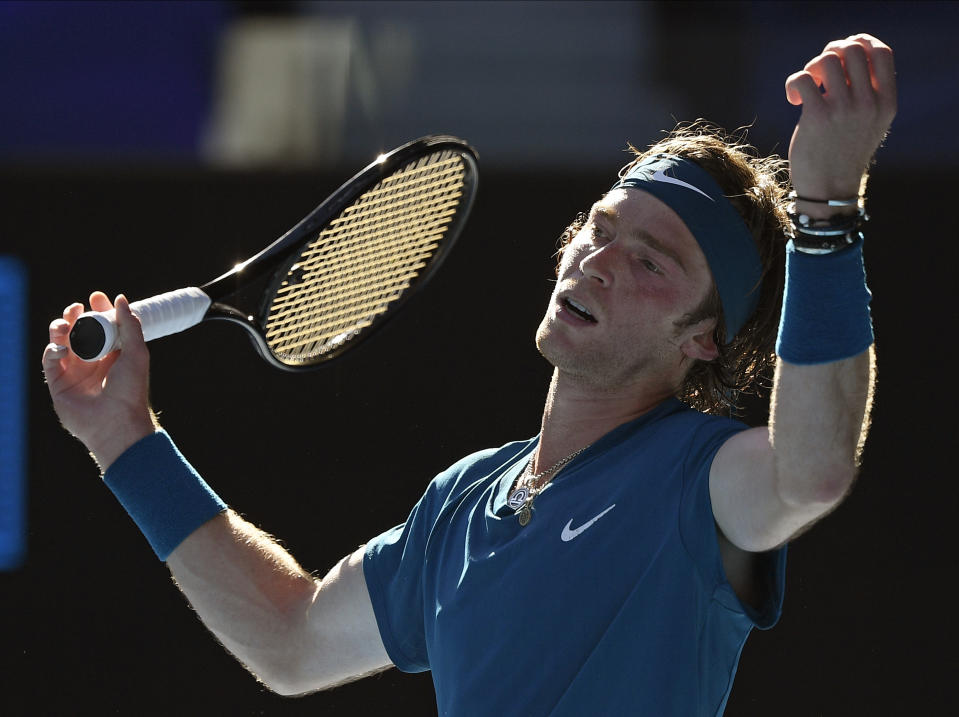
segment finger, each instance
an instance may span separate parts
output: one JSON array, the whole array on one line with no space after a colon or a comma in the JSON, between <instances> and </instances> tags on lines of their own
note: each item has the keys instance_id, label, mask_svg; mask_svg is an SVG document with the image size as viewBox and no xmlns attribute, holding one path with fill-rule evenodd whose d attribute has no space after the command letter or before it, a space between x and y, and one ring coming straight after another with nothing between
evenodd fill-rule
<instances>
[{"instance_id":1,"label":"finger","mask_svg":"<svg viewBox=\"0 0 959 717\"><path fill-rule=\"evenodd\" d=\"M65 358L68 354L67 346L52 342L45 347L42 357L42 365L46 381L49 385L61 377L64 371L61 359Z\"/></svg>"},{"instance_id":2,"label":"finger","mask_svg":"<svg viewBox=\"0 0 959 717\"><path fill-rule=\"evenodd\" d=\"M871 73L871 81L873 89L878 93L881 105L894 113L896 108L896 82L894 56L892 49L884 43L869 35L858 35L851 38L864 49L867 55Z\"/></svg>"},{"instance_id":3,"label":"finger","mask_svg":"<svg viewBox=\"0 0 959 717\"><path fill-rule=\"evenodd\" d=\"M841 55L842 61L852 94L861 98L873 95L874 89L872 82L867 52L863 46L855 42L851 42L843 48Z\"/></svg>"},{"instance_id":4,"label":"finger","mask_svg":"<svg viewBox=\"0 0 959 717\"><path fill-rule=\"evenodd\" d=\"M802 105L806 109L817 109L823 106L824 101L815 78L809 72L801 71L791 75L787 78L785 86L787 99L792 105Z\"/></svg>"},{"instance_id":5,"label":"finger","mask_svg":"<svg viewBox=\"0 0 959 717\"><path fill-rule=\"evenodd\" d=\"M846 48L852 43L852 38L847 38L842 40L835 40L826 44L822 52L835 52L841 56Z\"/></svg>"},{"instance_id":6,"label":"finger","mask_svg":"<svg viewBox=\"0 0 959 717\"><path fill-rule=\"evenodd\" d=\"M847 38L848 41L857 43L861 45L869 51L873 49L884 51L892 52L892 48L874 36L864 33L857 34Z\"/></svg>"},{"instance_id":7,"label":"finger","mask_svg":"<svg viewBox=\"0 0 959 717\"><path fill-rule=\"evenodd\" d=\"M70 323L63 319L55 319L49 326L49 338L52 343L60 344L64 344L68 335L70 327Z\"/></svg>"},{"instance_id":8,"label":"finger","mask_svg":"<svg viewBox=\"0 0 959 717\"><path fill-rule=\"evenodd\" d=\"M92 310L100 312L104 312L114 308L107 295L99 291L95 291L90 296L90 305Z\"/></svg>"},{"instance_id":9,"label":"finger","mask_svg":"<svg viewBox=\"0 0 959 717\"><path fill-rule=\"evenodd\" d=\"M62 316L65 321L72 325L72 324L76 319L85 309L84 305L78 302L75 302L64 309Z\"/></svg>"},{"instance_id":10,"label":"finger","mask_svg":"<svg viewBox=\"0 0 959 717\"><path fill-rule=\"evenodd\" d=\"M818 84L824 88L827 97L842 99L848 98L848 87L847 80L840 55L834 51L830 50L821 54L809 62L804 69L811 74Z\"/></svg>"}]
</instances>

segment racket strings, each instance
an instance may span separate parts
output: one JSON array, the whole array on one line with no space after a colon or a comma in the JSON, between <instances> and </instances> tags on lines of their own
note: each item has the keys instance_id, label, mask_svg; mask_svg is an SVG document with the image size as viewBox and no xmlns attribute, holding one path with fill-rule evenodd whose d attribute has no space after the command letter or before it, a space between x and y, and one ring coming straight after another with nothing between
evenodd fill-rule
<instances>
[{"instance_id":1,"label":"racket strings","mask_svg":"<svg viewBox=\"0 0 959 717\"><path fill-rule=\"evenodd\" d=\"M339 256L328 254L322 257L326 292L339 291L339 296L345 299L351 295L364 292L365 288L382 281L377 271L403 261L411 262L410 269L422 268L412 265L425 249L432 252L439 246L435 241L429 244L418 245L399 251L394 247L382 244L369 248L365 247L352 253L338 252ZM314 295L309 300L292 305L284 309L276 308L271 316L271 324L276 330L301 310L316 309L324 297L320 295ZM308 270L302 261L290 270L302 273L302 281L313 281L320 277L319 272ZM356 261L364 262L364 276L358 281L355 275L343 270ZM424 226L425 230L442 229L453 214L445 211L443 217ZM285 285L277 293L289 293L296 286Z\"/></svg>"},{"instance_id":2,"label":"racket strings","mask_svg":"<svg viewBox=\"0 0 959 717\"><path fill-rule=\"evenodd\" d=\"M303 253L299 261L291 268L291 272L299 271L303 277L300 281L310 281L322 274L334 276L344 268L357 262L389 261L390 255L399 253L396 247L387 242L401 226L394 220L383 226L370 225L369 232L359 236L354 235L337 244L311 249ZM451 210L444 212L420 227L424 231L442 230L456 213ZM277 292L278 298L298 289L298 283L287 283L282 285ZM345 278L341 276L339 281L344 282Z\"/></svg>"},{"instance_id":3,"label":"racket strings","mask_svg":"<svg viewBox=\"0 0 959 717\"><path fill-rule=\"evenodd\" d=\"M440 245L458 210L462 199L467 167L457 152L447 150L420 157L377 183L343 211L311 241L292 266L274 298L266 320L266 339L275 355L289 364L306 363L341 346L383 315L415 280Z\"/></svg>"},{"instance_id":4,"label":"racket strings","mask_svg":"<svg viewBox=\"0 0 959 717\"><path fill-rule=\"evenodd\" d=\"M338 297L341 302L345 303L354 298L360 298L378 290L383 291L384 285L381 277L367 275L358 280L348 275L332 279L325 288L329 291L339 290ZM291 308L276 312L271 321L272 330L279 331L284 326L296 320L300 311L316 310L322 306L322 297L314 297ZM392 254L380 257L378 261L371 261L368 268L371 272L379 267L387 268L397 261L404 260L416 261L424 249L434 251L439 246L435 243L429 246L414 248L407 252L405 257ZM409 270L417 270L421 268L422 262L417 263L421 265L410 263ZM324 318L329 321L331 316L328 312Z\"/></svg>"},{"instance_id":5,"label":"racket strings","mask_svg":"<svg viewBox=\"0 0 959 717\"><path fill-rule=\"evenodd\" d=\"M345 208L339 217L331 220L330 225L334 226L351 221L351 215L362 211L367 213L372 209L376 209L381 205L387 204L396 208L402 200L424 201L423 190L442 191L442 186L437 183L437 172L462 167L462 161L458 157L454 160L428 166L410 166L409 170L403 178L403 187L397 187L390 184L391 177L362 195L355 203Z\"/></svg>"}]
</instances>

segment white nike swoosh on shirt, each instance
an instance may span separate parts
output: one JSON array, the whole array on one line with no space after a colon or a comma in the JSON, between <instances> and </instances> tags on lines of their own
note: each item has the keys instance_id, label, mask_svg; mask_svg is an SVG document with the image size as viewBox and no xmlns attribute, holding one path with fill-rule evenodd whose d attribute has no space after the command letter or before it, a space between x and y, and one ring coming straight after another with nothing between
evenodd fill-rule
<instances>
[{"instance_id":1,"label":"white nike swoosh on shirt","mask_svg":"<svg viewBox=\"0 0 959 717\"><path fill-rule=\"evenodd\" d=\"M693 185L678 179L666 175L663 170L657 170L653 175L652 180L677 185L699 193L711 201L715 201L709 195Z\"/></svg>"},{"instance_id":2,"label":"white nike swoosh on shirt","mask_svg":"<svg viewBox=\"0 0 959 717\"><path fill-rule=\"evenodd\" d=\"M574 530L571 530L572 518L563 529L561 535L561 539L565 542L569 542L581 534L607 513L614 508L616 504L613 504L590 520Z\"/></svg>"}]
</instances>

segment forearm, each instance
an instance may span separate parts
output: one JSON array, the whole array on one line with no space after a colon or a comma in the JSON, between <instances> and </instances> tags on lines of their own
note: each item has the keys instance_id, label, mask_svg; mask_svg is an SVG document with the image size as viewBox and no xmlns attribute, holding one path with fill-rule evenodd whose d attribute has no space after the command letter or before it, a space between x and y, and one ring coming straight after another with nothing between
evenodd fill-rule
<instances>
[{"instance_id":1,"label":"forearm","mask_svg":"<svg viewBox=\"0 0 959 717\"><path fill-rule=\"evenodd\" d=\"M289 672L300 662L311 633L306 616L317 589L313 579L264 533L237 517L181 454L165 432L159 431L136 443L112 462L103 479L141 530L158 558L168 563L181 588L205 624L235 656L270 687L284 691Z\"/></svg>"},{"instance_id":2,"label":"forearm","mask_svg":"<svg viewBox=\"0 0 959 717\"><path fill-rule=\"evenodd\" d=\"M854 480L868 429L872 398L876 377L874 348L870 347L867 351L843 360L813 365L796 365L780 359L777 366L771 403L770 434L780 494L792 505L819 505L837 503L848 490Z\"/></svg>"},{"instance_id":3,"label":"forearm","mask_svg":"<svg viewBox=\"0 0 959 717\"><path fill-rule=\"evenodd\" d=\"M281 692L291 673L297 672L301 645L309 639L310 627L307 617L318 590L318 584L294 559L266 534L242 519L231 510L210 520L196 530L169 555L167 564L177 584L206 626L235 657L268 686Z\"/></svg>"},{"instance_id":4,"label":"forearm","mask_svg":"<svg viewBox=\"0 0 959 717\"><path fill-rule=\"evenodd\" d=\"M850 247L822 255L808 254L792 247L787 247L786 281L777 350L778 360L771 403L770 436L778 494L786 504L820 514L843 498L854 480L867 423L875 378L872 323L869 307L871 296L865 282L862 239Z\"/></svg>"}]
</instances>

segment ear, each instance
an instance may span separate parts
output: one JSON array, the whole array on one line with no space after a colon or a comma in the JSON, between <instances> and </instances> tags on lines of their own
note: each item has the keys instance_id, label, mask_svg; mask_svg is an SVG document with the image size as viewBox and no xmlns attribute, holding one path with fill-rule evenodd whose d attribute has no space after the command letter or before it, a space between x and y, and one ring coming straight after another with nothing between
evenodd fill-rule
<instances>
[{"instance_id":1,"label":"ear","mask_svg":"<svg viewBox=\"0 0 959 717\"><path fill-rule=\"evenodd\" d=\"M713 337L717 318L713 317L701 321L691 326L684 332L685 337L680 346L685 356L691 359L696 359L708 362L713 360L720 354Z\"/></svg>"}]
</instances>

